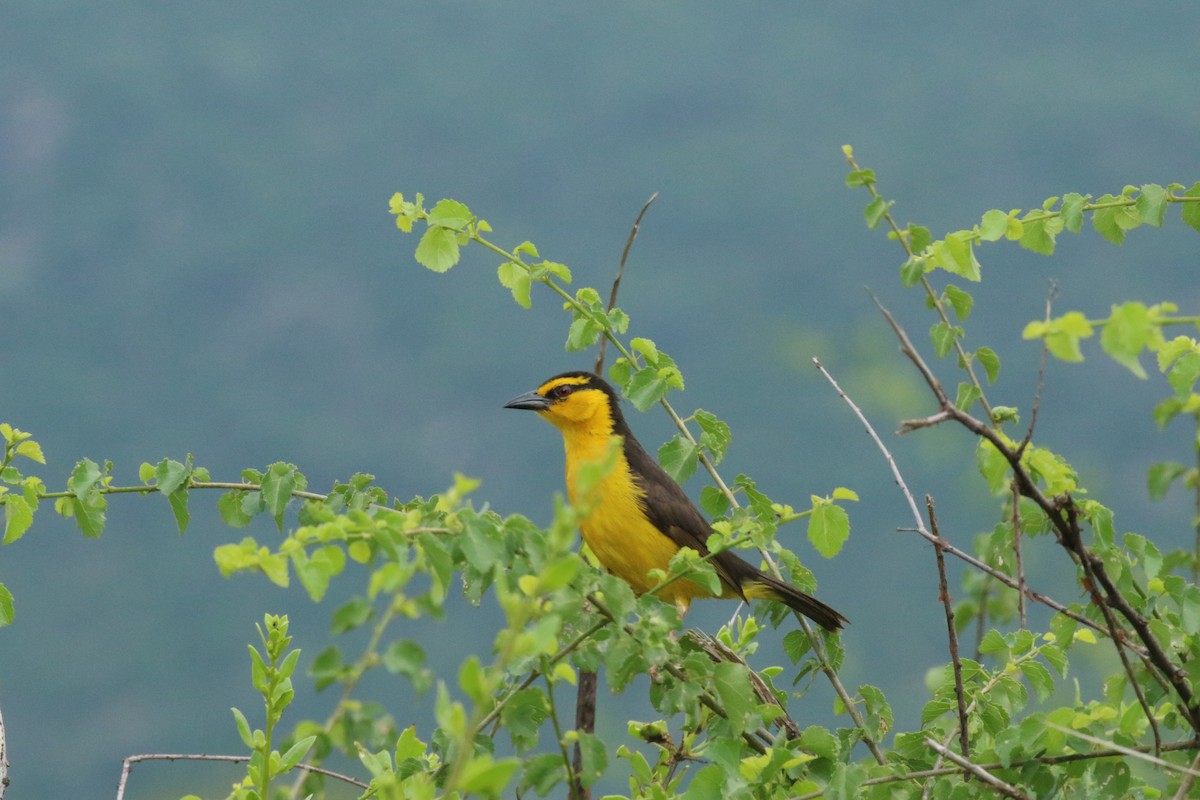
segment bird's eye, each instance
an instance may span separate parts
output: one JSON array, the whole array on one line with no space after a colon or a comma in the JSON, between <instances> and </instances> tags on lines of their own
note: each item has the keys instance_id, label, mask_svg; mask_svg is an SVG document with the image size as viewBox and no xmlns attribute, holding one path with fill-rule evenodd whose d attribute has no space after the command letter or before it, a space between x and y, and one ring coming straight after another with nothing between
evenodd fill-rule
<instances>
[{"instance_id":1,"label":"bird's eye","mask_svg":"<svg viewBox=\"0 0 1200 800\"><path fill-rule=\"evenodd\" d=\"M570 385L561 385L552 389L552 393L555 398L561 399L570 395L573 391L573 387Z\"/></svg>"}]
</instances>

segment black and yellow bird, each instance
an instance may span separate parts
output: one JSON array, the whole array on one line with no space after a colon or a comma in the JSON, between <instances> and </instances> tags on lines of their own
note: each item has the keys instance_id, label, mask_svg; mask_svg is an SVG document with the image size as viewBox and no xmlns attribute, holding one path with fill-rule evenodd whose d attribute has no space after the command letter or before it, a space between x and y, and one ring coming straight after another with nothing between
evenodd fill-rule
<instances>
[{"instance_id":1,"label":"black and yellow bird","mask_svg":"<svg viewBox=\"0 0 1200 800\"><path fill-rule=\"evenodd\" d=\"M584 540L604 569L626 581L640 595L655 586L646 573L655 568L666 570L672 557L685 546L707 556L706 540L714 531L681 488L639 444L624 419L615 390L596 374L576 371L553 376L536 389L507 402L506 408L533 410L560 430L564 438L568 497L573 505L585 500L595 504L580 526ZM728 550L714 556L711 561L721 581L721 598L764 599L782 602L832 632L848 621L835 610L807 594L763 572ZM577 474L581 465L604 459L615 436L620 439L620 454L614 468L599 483L588 498L577 497ZM684 608L696 597L713 597L712 593L697 583L683 578L659 590L659 596Z\"/></svg>"}]
</instances>

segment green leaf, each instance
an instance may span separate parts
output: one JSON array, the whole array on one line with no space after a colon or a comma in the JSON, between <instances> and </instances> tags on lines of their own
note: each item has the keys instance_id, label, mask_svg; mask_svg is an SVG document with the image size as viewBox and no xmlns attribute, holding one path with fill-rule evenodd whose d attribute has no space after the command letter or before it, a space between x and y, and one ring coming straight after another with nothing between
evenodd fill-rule
<instances>
[{"instance_id":1,"label":"green leaf","mask_svg":"<svg viewBox=\"0 0 1200 800\"><path fill-rule=\"evenodd\" d=\"M1053 692L1054 686L1054 680L1048 669L1038 661L1026 660L1020 663L1020 670L1034 690L1039 702L1045 702Z\"/></svg>"},{"instance_id":2,"label":"green leaf","mask_svg":"<svg viewBox=\"0 0 1200 800\"><path fill-rule=\"evenodd\" d=\"M460 256L458 238L460 234L453 230L441 227L430 227L423 234L416 249L415 258L419 264L435 272L441 273L445 272L458 263Z\"/></svg>"},{"instance_id":3,"label":"green leaf","mask_svg":"<svg viewBox=\"0 0 1200 800\"><path fill-rule=\"evenodd\" d=\"M826 729L816 725L811 725L802 732L799 742L801 747L819 757L834 760L838 758L840 751L839 739Z\"/></svg>"},{"instance_id":4,"label":"green leaf","mask_svg":"<svg viewBox=\"0 0 1200 800\"><path fill-rule=\"evenodd\" d=\"M1082 227L1083 211L1089 197L1072 192L1064 195L1060 212L1064 223L1065 229L1073 233L1079 233Z\"/></svg>"},{"instance_id":5,"label":"green leaf","mask_svg":"<svg viewBox=\"0 0 1200 800\"><path fill-rule=\"evenodd\" d=\"M837 554L848 538L850 531L849 515L843 508L835 504L814 496L812 512L808 519L808 538L818 553L827 558L831 558Z\"/></svg>"},{"instance_id":6,"label":"green leaf","mask_svg":"<svg viewBox=\"0 0 1200 800\"><path fill-rule=\"evenodd\" d=\"M935 353L938 358L943 358L950 353L957 338L964 333L963 328L956 326L952 326L944 322L939 321L931 327L930 336L934 345Z\"/></svg>"},{"instance_id":7,"label":"green leaf","mask_svg":"<svg viewBox=\"0 0 1200 800\"><path fill-rule=\"evenodd\" d=\"M286 772L291 770L301 761L311 748L317 737L313 735L299 740L282 755L282 767L281 772Z\"/></svg>"},{"instance_id":8,"label":"green leaf","mask_svg":"<svg viewBox=\"0 0 1200 800\"><path fill-rule=\"evenodd\" d=\"M218 509L222 519L225 524L235 528L242 528L248 526L255 514L262 511L264 507L260 493L254 492L248 492L240 490L233 490L218 498Z\"/></svg>"},{"instance_id":9,"label":"green leaf","mask_svg":"<svg viewBox=\"0 0 1200 800\"><path fill-rule=\"evenodd\" d=\"M0 583L0 627L9 625L13 622L15 613L13 596L4 584Z\"/></svg>"},{"instance_id":10,"label":"green leaf","mask_svg":"<svg viewBox=\"0 0 1200 800\"><path fill-rule=\"evenodd\" d=\"M22 537L32 524L34 513L33 509L23 496L17 494L9 493L0 497L3 501L5 522L4 528L3 543L8 544L16 541Z\"/></svg>"},{"instance_id":11,"label":"green leaf","mask_svg":"<svg viewBox=\"0 0 1200 800\"><path fill-rule=\"evenodd\" d=\"M603 332L601 325L591 318L582 316L575 319L570 325L566 345L566 350L574 352L588 348L598 341Z\"/></svg>"},{"instance_id":12,"label":"green leaf","mask_svg":"<svg viewBox=\"0 0 1200 800\"><path fill-rule=\"evenodd\" d=\"M980 266L973 253L972 234L966 231L959 231L947 235L944 239L934 242L931 246L931 255L937 265L950 272L973 282L977 282L981 279Z\"/></svg>"},{"instance_id":13,"label":"green leaf","mask_svg":"<svg viewBox=\"0 0 1200 800\"><path fill-rule=\"evenodd\" d=\"M976 450L976 460L979 471L986 481L992 494L997 494L1008 486L1008 477L1009 463L1002 453L989 441L981 438Z\"/></svg>"},{"instance_id":14,"label":"green leaf","mask_svg":"<svg viewBox=\"0 0 1200 800\"><path fill-rule=\"evenodd\" d=\"M528 750L536 746L541 725L550 716L550 707L544 691L538 688L530 687L514 693L501 709L500 716L502 726L508 733L515 748L520 752Z\"/></svg>"},{"instance_id":15,"label":"green leaf","mask_svg":"<svg viewBox=\"0 0 1200 800\"><path fill-rule=\"evenodd\" d=\"M852 188L867 186L876 183L874 170L869 169L862 169L858 170L854 170L848 173L845 179L846 186Z\"/></svg>"},{"instance_id":16,"label":"green leaf","mask_svg":"<svg viewBox=\"0 0 1200 800\"><path fill-rule=\"evenodd\" d=\"M805 654L811 650L812 644L807 634L802 630L793 630L785 635L783 641L783 647L785 652L793 663L799 663Z\"/></svg>"},{"instance_id":17,"label":"green leaf","mask_svg":"<svg viewBox=\"0 0 1200 800\"><path fill-rule=\"evenodd\" d=\"M965 381L958 383L955 407L962 411L968 411L982 395L980 389L972 383Z\"/></svg>"},{"instance_id":18,"label":"green leaf","mask_svg":"<svg viewBox=\"0 0 1200 800\"><path fill-rule=\"evenodd\" d=\"M706 486L701 489L700 496L700 504L703 511L710 517L719 517L724 515L730 507L729 500L725 493L713 486Z\"/></svg>"},{"instance_id":19,"label":"green leaf","mask_svg":"<svg viewBox=\"0 0 1200 800\"><path fill-rule=\"evenodd\" d=\"M270 465L263 476L261 486L261 494L267 509L275 519L279 529L283 530L283 517L287 506L291 500L293 491L302 491L307 488L306 480L293 465L282 462L277 462Z\"/></svg>"},{"instance_id":20,"label":"green leaf","mask_svg":"<svg viewBox=\"0 0 1200 800\"><path fill-rule=\"evenodd\" d=\"M625 397L640 411L645 411L664 398L672 388L682 388L682 378L677 368L657 369L653 367L646 367L635 372L624 389Z\"/></svg>"},{"instance_id":21,"label":"green leaf","mask_svg":"<svg viewBox=\"0 0 1200 800\"><path fill-rule=\"evenodd\" d=\"M1126 231L1134 228L1141 224L1141 218L1135 206L1118 204L1126 198L1106 194L1096 199L1096 204L1108 206L1101 208L1097 208L1093 211L1092 218L1093 226L1097 232L1113 244L1119 245L1123 243Z\"/></svg>"},{"instance_id":22,"label":"green leaf","mask_svg":"<svg viewBox=\"0 0 1200 800\"><path fill-rule=\"evenodd\" d=\"M1002 211L993 209L984 213L980 225L980 238L984 241L997 241L1005 236L1008 229L1009 215Z\"/></svg>"},{"instance_id":23,"label":"green leaf","mask_svg":"<svg viewBox=\"0 0 1200 800\"><path fill-rule=\"evenodd\" d=\"M510 290L515 301L522 307L527 309L531 307L531 277L529 272L523 265L509 261L500 265L498 269L498 277L501 284Z\"/></svg>"},{"instance_id":24,"label":"green leaf","mask_svg":"<svg viewBox=\"0 0 1200 800\"><path fill-rule=\"evenodd\" d=\"M1037 321L1029 323L1021 334L1026 339L1043 338L1048 350L1059 359L1070 362L1082 361L1083 357L1079 344L1081 339L1093 336L1093 327L1085 316L1078 312L1069 312L1061 317L1045 322Z\"/></svg>"},{"instance_id":25,"label":"green leaf","mask_svg":"<svg viewBox=\"0 0 1200 800\"><path fill-rule=\"evenodd\" d=\"M418 693L424 693L433 683L433 673L426 665L426 654L418 643L408 640L399 640L388 646L381 655L382 664L389 673L407 676Z\"/></svg>"},{"instance_id":26,"label":"green leaf","mask_svg":"<svg viewBox=\"0 0 1200 800\"><path fill-rule=\"evenodd\" d=\"M179 532L181 534L185 533L190 521L190 515L188 507L189 492L185 485L166 496L176 521Z\"/></svg>"},{"instance_id":27,"label":"green leaf","mask_svg":"<svg viewBox=\"0 0 1200 800\"><path fill-rule=\"evenodd\" d=\"M925 274L928 261L916 256L912 256L905 261L901 266L900 271L900 278L903 286L908 287L914 286L921 278Z\"/></svg>"},{"instance_id":28,"label":"green leaf","mask_svg":"<svg viewBox=\"0 0 1200 800\"><path fill-rule=\"evenodd\" d=\"M191 472L190 467L170 459L164 459L155 467L155 483L162 494L169 495L188 482Z\"/></svg>"},{"instance_id":29,"label":"green leaf","mask_svg":"<svg viewBox=\"0 0 1200 800\"><path fill-rule=\"evenodd\" d=\"M78 463L68 480L68 490L72 496L56 503L56 510L65 515L74 517L79 528L88 538L96 538L100 536L105 524L106 497L99 491L106 481L109 463L103 472L95 462L85 458Z\"/></svg>"},{"instance_id":30,"label":"green leaf","mask_svg":"<svg viewBox=\"0 0 1200 800\"><path fill-rule=\"evenodd\" d=\"M1143 348L1162 338L1159 326L1151 319L1148 308L1142 302L1132 301L1111 307L1112 313L1101 334L1101 346L1113 359L1127 368L1137 377L1145 379L1147 375L1138 358Z\"/></svg>"},{"instance_id":31,"label":"green leaf","mask_svg":"<svg viewBox=\"0 0 1200 800\"><path fill-rule=\"evenodd\" d=\"M1181 217L1183 222L1191 227L1198 232L1200 232L1200 182L1196 182L1190 189L1183 193L1182 197L1193 198L1199 199L1181 202Z\"/></svg>"},{"instance_id":32,"label":"green leaf","mask_svg":"<svg viewBox=\"0 0 1200 800\"><path fill-rule=\"evenodd\" d=\"M1200 378L1200 352L1194 351L1185 354L1176 361L1168 373L1167 380L1174 390L1177 398L1183 401L1190 396L1197 382Z\"/></svg>"},{"instance_id":33,"label":"green leaf","mask_svg":"<svg viewBox=\"0 0 1200 800\"><path fill-rule=\"evenodd\" d=\"M954 309L957 317L960 321L965 321L970 314L973 306L973 297L967 292L951 284L946 286L945 291L946 296Z\"/></svg>"},{"instance_id":34,"label":"green leaf","mask_svg":"<svg viewBox=\"0 0 1200 800\"><path fill-rule=\"evenodd\" d=\"M1151 465L1148 471L1147 483L1149 496L1156 500L1161 499L1166 494L1173 482L1187 471L1187 467L1182 464L1174 462L1159 462Z\"/></svg>"},{"instance_id":35,"label":"green leaf","mask_svg":"<svg viewBox=\"0 0 1200 800\"><path fill-rule=\"evenodd\" d=\"M747 668L743 664L724 662L714 666L713 683L721 703L727 714L729 722L734 732L739 734L745 730L751 715L757 706L756 699L752 691Z\"/></svg>"},{"instance_id":36,"label":"green leaf","mask_svg":"<svg viewBox=\"0 0 1200 800\"><path fill-rule=\"evenodd\" d=\"M1008 651L1008 645L1001 634L994 629L989 629L979 644L978 649L981 654L986 654L990 655L1004 653Z\"/></svg>"},{"instance_id":37,"label":"green leaf","mask_svg":"<svg viewBox=\"0 0 1200 800\"><path fill-rule=\"evenodd\" d=\"M240 710L235 707L230 709L235 717L236 726L240 737L247 748L253 749L255 745L248 720Z\"/></svg>"},{"instance_id":38,"label":"green leaf","mask_svg":"<svg viewBox=\"0 0 1200 800\"><path fill-rule=\"evenodd\" d=\"M336 635L344 633L357 628L366 623L373 616L373 609L369 601L362 597L355 597L336 610L331 621L331 632Z\"/></svg>"},{"instance_id":39,"label":"green leaf","mask_svg":"<svg viewBox=\"0 0 1200 800\"><path fill-rule=\"evenodd\" d=\"M663 468L677 483L684 483L694 472L698 464L699 446L686 440L677 433L673 438L660 447L658 453L658 461Z\"/></svg>"},{"instance_id":40,"label":"green leaf","mask_svg":"<svg viewBox=\"0 0 1200 800\"><path fill-rule=\"evenodd\" d=\"M580 775L581 782L586 786L594 784L606 770L608 759L608 749L604 740L593 734L585 732L579 732L576 740L582 760Z\"/></svg>"},{"instance_id":41,"label":"green leaf","mask_svg":"<svg viewBox=\"0 0 1200 800\"><path fill-rule=\"evenodd\" d=\"M1146 184L1141 187L1140 193L1136 201L1136 208L1143 222L1154 227L1161 227L1169 201L1169 194L1165 188L1156 184Z\"/></svg>"},{"instance_id":42,"label":"green leaf","mask_svg":"<svg viewBox=\"0 0 1200 800\"><path fill-rule=\"evenodd\" d=\"M1060 216L1049 216L1041 211L1032 211L1027 213L1021 221L1022 225L1022 233L1019 242L1021 246L1033 252L1045 255L1052 255L1055 249L1057 233L1061 231L1065 224Z\"/></svg>"},{"instance_id":43,"label":"green leaf","mask_svg":"<svg viewBox=\"0 0 1200 800\"><path fill-rule=\"evenodd\" d=\"M472 222L474 218L467 206L460 202L449 199L442 199L429 211L427 216L429 224L459 230L463 230Z\"/></svg>"},{"instance_id":44,"label":"green leaf","mask_svg":"<svg viewBox=\"0 0 1200 800\"><path fill-rule=\"evenodd\" d=\"M500 797L520 762L515 758L507 758L494 761L492 756L485 753L472 756L462 771L458 786L454 787L465 794L477 793L489 797Z\"/></svg>"},{"instance_id":45,"label":"green leaf","mask_svg":"<svg viewBox=\"0 0 1200 800\"><path fill-rule=\"evenodd\" d=\"M875 196L864 209L864 218L869 229L875 229L886 213L894 203L894 201L885 201L883 197L879 196Z\"/></svg>"},{"instance_id":46,"label":"green leaf","mask_svg":"<svg viewBox=\"0 0 1200 800\"><path fill-rule=\"evenodd\" d=\"M974 354L977 361L983 366L987 376L988 384L994 383L998 375L1000 367L1000 361L996 353L989 347L984 346L977 349Z\"/></svg>"},{"instance_id":47,"label":"green leaf","mask_svg":"<svg viewBox=\"0 0 1200 800\"><path fill-rule=\"evenodd\" d=\"M709 451L714 464L719 464L723 459L731 440L731 433L728 424L709 412L699 409L693 414L701 430L700 444Z\"/></svg>"}]
</instances>

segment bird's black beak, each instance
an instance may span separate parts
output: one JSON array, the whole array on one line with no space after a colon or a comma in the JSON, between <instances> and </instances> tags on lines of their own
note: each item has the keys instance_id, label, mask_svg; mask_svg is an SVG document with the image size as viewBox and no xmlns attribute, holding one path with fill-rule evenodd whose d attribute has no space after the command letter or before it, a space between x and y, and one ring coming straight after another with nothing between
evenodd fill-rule
<instances>
[{"instance_id":1,"label":"bird's black beak","mask_svg":"<svg viewBox=\"0 0 1200 800\"><path fill-rule=\"evenodd\" d=\"M547 409L550 404L547 399L535 391L531 391L514 398L505 404L504 408L532 410L538 411Z\"/></svg>"}]
</instances>

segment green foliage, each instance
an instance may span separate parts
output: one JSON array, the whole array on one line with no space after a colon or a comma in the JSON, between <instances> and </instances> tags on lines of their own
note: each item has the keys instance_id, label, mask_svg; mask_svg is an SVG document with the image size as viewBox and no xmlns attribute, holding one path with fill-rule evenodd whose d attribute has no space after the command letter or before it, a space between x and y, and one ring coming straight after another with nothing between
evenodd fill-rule
<instances>
[{"instance_id":1,"label":"green foliage","mask_svg":"<svg viewBox=\"0 0 1200 800\"><path fill-rule=\"evenodd\" d=\"M575 551L576 530L588 510L558 501L548 527L471 502L479 482L458 474L440 495L400 500L360 473L317 494L297 466L281 462L243 471L238 482L217 482L189 456L142 464L139 486L113 486L112 465L81 459L56 493L20 469L45 459L30 435L1 423L0 492L7 544L23 538L46 498L91 538L102 534L111 494L163 494L181 534L189 527L191 494L215 489L221 519L233 529L263 527L213 550L221 574L258 573L281 587L296 579L315 603L334 593L329 644L312 661L306 677L335 697L326 720L301 719L282 732L298 662L285 617L266 616L251 655L251 683L263 702L262 728L233 708L236 729L249 754L245 775L229 796L250 799L323 795L329 777L309 772L287 790L277 780L306 760L315 766L337 752L356 760L363 798L546 797L621 786L628 798L975 798L1000 790L1012 797L1154 797L1182 793L1183 765L1194 762L1200 711L1191 690L1200 680L1199 556L1117 528L1115 511L1089 495L1068 455L1048 448L1038 431L1005 432L1033 414L992 402L988 392L1000 390L1000 357L992 347L968 343L976 299L959 284L984 280L980 255L1001 241L1051 256L1059 235L1092 229L1114 244L1139 227L1161 227L1177 204L1185 223L1200 231L1200 184L1128 187L1115 195L1064 194L1029 210L987 210L974 227L936 238L922 225L898 226L873 170L859 168L849 147L847 185L870 193L863 217L871 230L882 225L905 252L899 276L930 313L928 351L960 374L948 392L897 324L901 345L929 386L934 415L907 427L957 423L975 437L980 500L994 507L968 553L931 534L910 494L917 531L966 565L956 601L941 587L953 625L952 655L932 654L921 719L897 722L888 699L876 685L843 685L844 643L766 602L709 635L682 631L681 612L655 594L680 579L721 591L711 554L730 548L757 548L765 566L810 591L816 582L801 560L775 538L781 526L804 519L809 546L826 559L836 557L849 538L852 488L811 495L802 511L771 498L746 474L727 484L716 470L733 442L729 426L709 410L678 415L670 401L685 385L679 365L650 339L626 336L631 320L590 286L568 291L572 273L526 241L508 250L487 238L492 228L459 201L392 196L390 209L401 232L419 232L415 260L437 273L454 267L470 245L499 257L498 280L520 306L530 308L536 285L558 296L569 316L566 349L583 350L605 338L617 352L608 374L639 412L661 405L679 429L658 451L663 468L682 482L703 468L713 482L700 491L700 506L715 519L707 557L683 548L642 597ZM1096 333L1102 350L1140 379L1149 379L1142 355L1151 355L1166 384L1154 420L1200 426L1200 343L1173 328L1198 324L1169 301L1150 305L1114 299L1107 318L1072 310L1029 323L1023 334L1061 361L1080 362ZM444 621L451 591L496 609L503 622L452 671L435 674L428 657L431 643L402 635L407 620ZM643 715L621 735L572 729L563 701L588 672L603 671L603 692L647 691ZM1058 546L1085 593L1066 604L1028 591L1020 564L1022 540L1039 537ZM359 698L360 683L371 674L402 679L399 693L432 694L435 727L422 733L398 699L393 710ZM1192 434L1189 457L1152 466L1146 484L1155 498L1180 488L1200 492L1196 463L1200 438ZM829 681L842 727L798 726L790 712L818 681ZM780 624L787 667L755 664L760 637L775 637ZM1037 601L1056 611L1042 629L1027 622L1025 605ZM581 475L584 482L601 480L615 464L616 450ZM0 584L0 625L13 621L13 598ZM960 280L935 288L939 268ZM977 630L973 651L958 639ZM1155 757L1141 766L1129 753Z\"/></svg>"}]
</instances>

